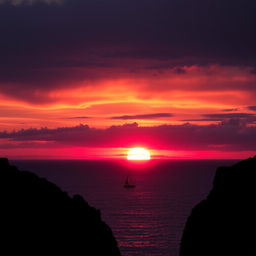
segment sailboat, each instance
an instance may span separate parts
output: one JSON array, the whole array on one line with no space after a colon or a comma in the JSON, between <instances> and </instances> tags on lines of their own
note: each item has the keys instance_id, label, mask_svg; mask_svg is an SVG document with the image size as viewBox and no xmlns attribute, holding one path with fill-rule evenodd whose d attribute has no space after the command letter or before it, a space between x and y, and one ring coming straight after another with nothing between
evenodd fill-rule
<instances>
[{"instance_id":1,"label":"sailboat","mask_svg":"<svg viewBox=\"0 0 256 256\"><path fill-rule=\"evenodd\" d=\"M127 189L131 188L135 188L136 186L136 185L131 183L131 180L129 175L127 175L126 180L124 184L124 188L128 188Z\"/></svg>"}]
</instances>

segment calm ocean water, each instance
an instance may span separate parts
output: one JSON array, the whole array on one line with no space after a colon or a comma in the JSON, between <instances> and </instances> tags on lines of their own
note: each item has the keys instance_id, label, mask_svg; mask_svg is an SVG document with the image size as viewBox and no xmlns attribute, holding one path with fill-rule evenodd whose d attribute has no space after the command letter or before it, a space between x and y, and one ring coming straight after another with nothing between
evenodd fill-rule
<instances>
[{"instance_id":1,"label":"calm ocean water","mask_svg":"<svg viewBox=\"0 0 256 256\"><path fill-rule=\"evenodd\" d=\"M111 228L117 240L123 256L178 256L179 245L182 232L186 219L190 213L192 207L206 196L211 188L214 175L217 167L223 165L229 166L237 161L233 160L152 160L147 163L131 163L127 161L111 160L98 161L70 160L25 160L21 161L11 161L11 164L15 165L21 169L31 171L55 183L71 195L76 194L81 194L89 204L101 210L103 218ZM133 181L137 186L133 189L125 189L123 185L128 174L132 177Z\"/></svg>"}]
</instances>

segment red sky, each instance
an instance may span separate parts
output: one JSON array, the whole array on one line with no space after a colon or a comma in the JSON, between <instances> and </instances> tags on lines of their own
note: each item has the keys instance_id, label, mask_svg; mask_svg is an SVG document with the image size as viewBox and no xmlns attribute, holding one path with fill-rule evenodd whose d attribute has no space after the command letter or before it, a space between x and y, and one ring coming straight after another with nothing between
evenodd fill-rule
<instances>
[{"instance_id":1,"label":"red sky","mask_svg":"<svg viewBox=\"0 0 256 256\"><path fill-rule=\"evenodd\" d=\"M0 154L12 158L91 158L124 157L128 148L134 146L144 146L150 148L155 157L186 158L242 158L256 154L256 57L255 15L256 3L250 0L246 6L242 0L210 2L198 0L192 6L189 0L179 1L130 1L121 5L115 1L83 1L79 0L53 1L34 1L33 5L25 1L7 1L0 1L1 32L0 55Z\"/></svg>"}]
</instances>

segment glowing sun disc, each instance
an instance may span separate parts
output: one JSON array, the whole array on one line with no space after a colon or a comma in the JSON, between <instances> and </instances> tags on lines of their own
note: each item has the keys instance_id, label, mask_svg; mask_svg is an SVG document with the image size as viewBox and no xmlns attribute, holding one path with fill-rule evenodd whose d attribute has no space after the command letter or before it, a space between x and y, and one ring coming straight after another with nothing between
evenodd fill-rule
<instances>
[{"instance_id":1,"label":"glowing sun disc","mask_svg":"<svg viewBox=\"0 0 256 256\"><path fill-rule=\"evenodd\" d=\"M137 148L133 148L128 151L127 155L127 159L130 160L150 160L151 158L149 150L145 149L146 148L135 147Z\"/></svg>"}]
</instances>

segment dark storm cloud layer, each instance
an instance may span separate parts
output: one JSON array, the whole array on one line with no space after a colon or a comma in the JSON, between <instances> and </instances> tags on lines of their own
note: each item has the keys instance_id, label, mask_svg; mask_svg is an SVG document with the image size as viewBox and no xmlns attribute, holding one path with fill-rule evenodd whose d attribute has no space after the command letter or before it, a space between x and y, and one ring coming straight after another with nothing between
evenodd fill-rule
<instances>
[{"instance_id":1,"label":"dark storm cloud layer","mask_svg":"<svg viewBox=\"0 0 256 256\"><path fill-rule=\"evenodd\" d=\"M254 111L256 111L256 106L249 106L248 109Z\"/></svg>"},{"instance_id":2,"label":"dark storm cloud layer","mask_svg":"<svg viewBox=\"0 0 256 256\"><path fill-rule=\"evenodd\" d=\"M140 127L136 123L120 126L114 126L104 129L99 129L91 128L86 125L82 125L74 127L68 127L52 129L45 128L41 129L32 129L9 132L0 132L0 139L11 140L11 144L6 143L2 144L2 148L11 146L18 147L15 143L21 143L25 148L26 142L28 148L32 143L43 142L51 142L50 146L74 146L97 147L129 147L141 145L147 146L151 148L177 150L227 150L231 151L256 150L256 127L248 127L230 123L224 123L217 125L200 126L188 124L180 125L167 125L152 127ZM39 147L49 147L48 143L45 144L39 143Z\"/></svg>"},{"instance_id":3,"label":"dark storm cloud layer","mask_svg":"<svg viewBox=\"0 0 256 256\"><path fill-rule=\"evenodd\" d=\"M77 52L87 52L88 47L101 57L119 57L164 58L181 58L189 56L199 57L196 62L228 62L241 64L255 62L255 43L256 37L254 31L256 20L255 16L256 6L255 1L234 0L231 4L229 0L215 1L163 0L121 1L111 0L107 1L81 0L66 0L65 4L58 6L46 6L38 5L15 8L5 5L1 6L1 27L4 33L2 38L4 43L8 43L7 55L16 53L34 53L38 51L46 53L72 51L71 55ZM232 59L225 61L228 56ZM87 65L88 57L84 63ZM50 63L40 63L44 65ZM9 50L15 50L14 53ZM63 65L67 65L64 61Z\"/></svg>"},{"instance_id":4,"label":"dark storm cloud layer","mask_svg":"<svg viewBox=\"0 0 256 256\"><path fill-rule=\"evenodd\" d=\"M172 66L217 64L241 66L246 65L252 67L256 65L256 35L255 31L256 23L256 1L252 0L219 0L213 1L199 0L195 1L185 0L132 0L128 1L106 0L67 0L61 5L34 4L30 5L23 4L14 7L6 2L0 6L0 30L1 34L0 47L0 83L9 84L0 90L3 93L25 98L26 92L35 87L41 90L49 90L53 87L61 87L65 83L84 80L97 79L101 76L105 77L110 67L119 67L125 64L125 59L165 60ZM20 95L15 84L22 84L25 93ZM102 73L92 72L90 68L101 68L106 70ZM184 73L182 68L176 71ZM149 63L150 67L155 63Z\"/></svg>"},{"instance_id":5,"label":"dark storm cloud layer","mask_svg":"<svg viewBox=\"0 0 256 256\"><path fill-rule=\"evenodd\" d=\"M151 114L147 114L135 115L130 115L116 116L109 118L112 119L120 119L124 120L141 119L154 119L166 117L172 117L173 115L174 114L166 113L155 113Z\"/></svg>"},{"instance_id":6,"label":"dark storm cloud layer","mask_svg":"<svg viewBox=\"0 0 256 256\"><path fill-rule=\"evenodd\" d=\"M64 1L62 0L0 0L0 4L6 4L4 3L10 4L14 6L17 6L21 4L26 4L30 5L39 3L50 4L60 4Z\"/></svg>"}]
</instances>

